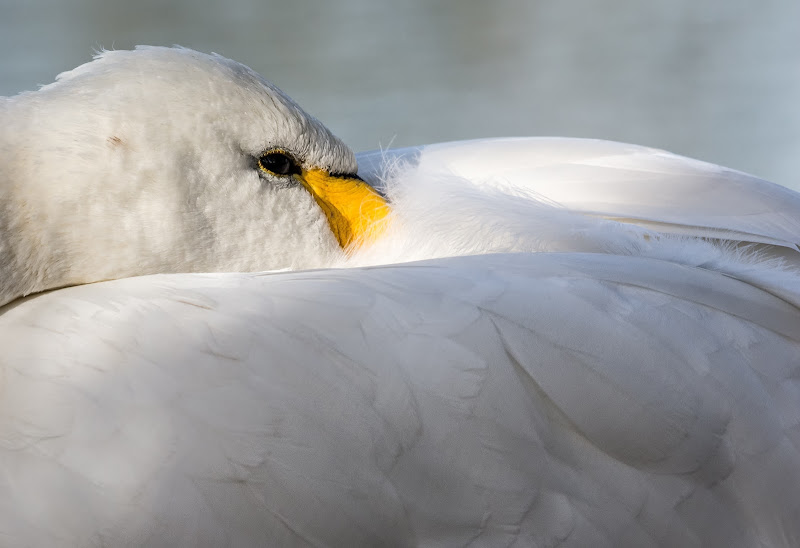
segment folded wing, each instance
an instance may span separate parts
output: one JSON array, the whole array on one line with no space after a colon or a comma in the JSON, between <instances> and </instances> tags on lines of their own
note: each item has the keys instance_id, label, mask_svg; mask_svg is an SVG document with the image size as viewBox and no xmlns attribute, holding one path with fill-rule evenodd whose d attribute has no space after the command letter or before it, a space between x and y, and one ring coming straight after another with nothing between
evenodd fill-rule
<instances>
[{"instance_id":1,"label":"folded wing","mask_svg":"<svg viewBox=\"0 0 800 548\"><path fill-rule=\"evenodd\" d=\"M525 188L572 211L633 223L669 233L778 245L797 251L800 240L800 197L797 193L747 174L647 147L599 140L567 138L534 137L525 138L483 139L358 154L361 176L380 186L386 167L399 162L409 163L425 173L441 172L456 175L475 182L490 182Z\"/></svg>"},{"instance_id":2,"label":"folded wing","mask_svg":"<svg viewBox=\"0 0 800 548\"><path fill-rule=\"evenodd\" d=\"M26 300L0 317L3 381L0 402L0 457L5 467L0 531L11 544L120 544L249 545L299 542L320 545L448 545L697 546L795 545L800 539L800 312L796 307L756 287L709 270L652 259L594 254L511 254L440 259L416 264L305 273L153 276L66 289Z\"/></svg>"}]
</instances>

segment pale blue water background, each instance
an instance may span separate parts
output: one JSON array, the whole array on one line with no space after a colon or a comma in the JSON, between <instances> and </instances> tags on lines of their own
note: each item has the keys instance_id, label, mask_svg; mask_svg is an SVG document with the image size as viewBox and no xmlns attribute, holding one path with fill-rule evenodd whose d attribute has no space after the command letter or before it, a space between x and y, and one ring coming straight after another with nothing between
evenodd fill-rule
<instances>
[{"instance_id":1,"label":"pale blue water background","mask_svg":"<svg viewBox=\"0 0 800 548\"><path fill-rule=\"evenodd\" d=\"M253 0L159 2L155 0L0 0L0 94L7 95L52 81L56 74L88 60L94 47L128 48L136 44L182 45L205 51L214 51L248 64L286 91L357 150L478 137L510 135L561 135L612 139L654 146L740 169L800 190L800 0L599 0L383 1L371 0L257 2Z\"/></svg>"}]
</instances>

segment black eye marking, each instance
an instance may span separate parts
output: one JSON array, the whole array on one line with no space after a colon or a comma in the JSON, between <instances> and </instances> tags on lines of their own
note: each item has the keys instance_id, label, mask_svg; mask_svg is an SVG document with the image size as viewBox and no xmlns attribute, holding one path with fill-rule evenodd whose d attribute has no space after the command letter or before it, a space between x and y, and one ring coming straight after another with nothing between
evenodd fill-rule
<instances>
[{"instance_id":1,"label":"black eye marking","mask_svg":"<svg viewBox=\"0 0 800 548\"><path fill-rule=\"evenodd\" d=\"M285 176L297 174L301 174L301 169L295 160L287 153L280 150L274 150L263 153L258 159L258 165L261 170L274 175Z\"/></svg>"},{"instance_id":2,"label":"black eye marking","mask_svg":"<svg viewBox=\"0 0 800 548\"><path fill-rule=\"evenodd\" d=\"M334 178L353 179L365 182L364 179L359 176L355 173L345 173L333 172L329 174L329 177Z\"/></svg>"}]
</instances>

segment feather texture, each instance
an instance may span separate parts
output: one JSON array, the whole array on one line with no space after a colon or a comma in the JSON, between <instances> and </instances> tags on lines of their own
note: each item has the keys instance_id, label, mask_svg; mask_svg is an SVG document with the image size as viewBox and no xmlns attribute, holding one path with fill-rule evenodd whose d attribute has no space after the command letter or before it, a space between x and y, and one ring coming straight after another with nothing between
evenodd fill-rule
<instances>
[{"instance_id":1,"label":"feather texture","mask_svg":"<svg viewBox=\"0 0 800 548\"><path fill-rule=\"evenodd\" d=\"M0 311L0 546L350 546L793 547L800 543L800 195L745 174L642 147L601 141L546 138L483 140L359 154L360 174L390 199L392 216L381 241L345 257L305 190L253 171L253 155L287 141L298 164L352 172L352 154L322 126L262 78L234 62L185 50L148 49L108 55L61 78L59 83L2 103L7 154L0 176L4 297L78 282L65 276L42 286L24 284L75 268L21 252L34 244L76 260L89 280L124 277L18 298ZM112 128L169 128L167 141L126 134L139 151L124 151L103 132L42 133L58 144L65 175L56 195L45 192L27 115L35 102L75 122L81 115L84 87L100 101L136 107L114 110ZM73 230L71 211L45 220L74 247L49 249L51 230L36 222L60 195L105 213ZM251 273L148 273L295 267L318 270ZM129 88L142 66L160 76L151 95L145 79ZM118 174L99 158L125 159L129 172ZM192 228L197 216L214 221L205 237ZM150 197L129 208L126 196L138 189ZM194 113L215 121L198 134ZM146 113L154 104L164 113L154 121Z\"/></svg>"},{"instance_id":2,"label":"feather texture","mask_svg":"<svg viewBox=\"0 0 800 548\"><path fill-rule=\"evenodd\" d=\"M0 523L5 536L32 544L189 545L243 545L301 543L332 545L478 545L739 546L795 544L798 540L800 451L800 327L796 307L740 281L702 269L653 259L590 254L514 254L454 258L396 266L286 274L180 275L145 277L62 290L25 301L2 316L4 378L1 414L4 509Z\"/></svg>"}]
</instances>

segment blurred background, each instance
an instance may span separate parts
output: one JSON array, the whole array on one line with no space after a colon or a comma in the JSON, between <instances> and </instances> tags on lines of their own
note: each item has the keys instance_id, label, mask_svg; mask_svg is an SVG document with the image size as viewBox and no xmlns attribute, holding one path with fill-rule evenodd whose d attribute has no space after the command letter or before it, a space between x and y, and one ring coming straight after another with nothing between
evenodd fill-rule
<instances>
[{"instance_id":1,"label":"blurred background","mask_svg":"<svg viewBox=\"0 0 800 548\"><path fill-rule=\"evenodd\" d=\"M247 64L270 79L357 150L490 136L553 135L602 138L654 146L749 172L800 190L800 0L509 0L339 0L335 1L193 0L0 0L0 95L9 95L53 81L56 74L88 61L96 48L123 49L139 44L178 45L221 54Z\"/></svg>"}]
</instances>

